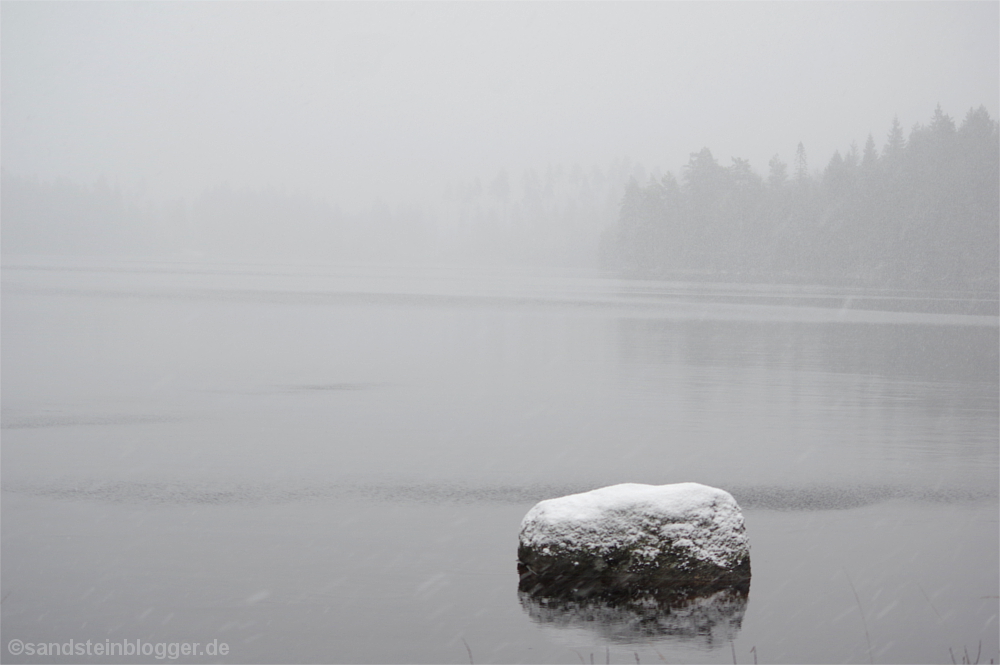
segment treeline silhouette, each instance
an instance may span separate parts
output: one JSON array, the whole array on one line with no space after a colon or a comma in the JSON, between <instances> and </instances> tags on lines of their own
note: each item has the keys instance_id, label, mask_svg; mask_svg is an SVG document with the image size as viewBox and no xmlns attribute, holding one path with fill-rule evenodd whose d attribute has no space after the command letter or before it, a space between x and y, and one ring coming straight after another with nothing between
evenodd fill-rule
<instances>
[{"instance_id":1,"label":"treeline silhouette","mask_svg":"<svg viewBox=\"0 0 1000 665\"><path fill-rule=\"evenodd\" d=\"M406 257L405 250L420 244L422 227L411 219L416 214L406 209L391 211L379 203L363 214L347 214L323 200L298 192L224 185L205 190L190 202L180 199L163 202L151 201L101 179L91 186L82 186L65 179L48 181L2 172L1 221L4 255L35 255L225 261L331 262Z\"/></svg>"},{"instance_id":2,"label":"treeline silhouette","mask_svg":"<svg viewBox=\"0 0 1000 665\"><path fill-rule=\"evenodd\" d=\"M419 262L512 265L596 269L601 233L615 221L626 183L632 178L646 179L644 167L626 159L613 161L606 169L551 166L540 173L531 168L516 176L502 170L484 183L479 177L450 184L440 197L411 205L390 206L378 199L369 207L349 212L304 192L222 185L205 190L189 201L179 199L163 202L152 201L102 178L89 187L66 180L47 181L0 170L3 252L6 256L70 256L176 260L337 263L342 262Z\"/></svg>"},{"instance_id":3,"label":"treeline silhouette","mask_svg":"<svg viewBox=\"0 0 1000 665\"><path fill-rule=\"evenodd\" d=\"M616 225L604 235L601 248L604 265L632 276L716 279L735 281L782 281L898 287L998 290L998 245L1000 241L1000 199L998 193L1000 150L997 124L983 107L969 111L960 126L938 107L927 125L917 124L906 137L896 118L880 151L870 134L863 149L854 144L845 154L835 153L822 172L810 173L806 152L800 142L792 169L775 155L765 180L744 159L734 158L730 166L722 166L707 148L692 154L679 179L670 174L641 186L635 179L626 188Z\"/></svg>"},{"instance_id":4,"label":"treeline silhouette","mask_svg":"<svg viewBox=\"0 0 1000 665\"><path fill-rule=\"evenodd\" d=\"M90 187L64 180L50 181L0 171L0 216L3 254L237 261L330 262L381 261L521 265L604 270L624 276L693 280L800 282L839 285L998 290L1000 222L998 125L983 107L968 112L960 127L938 107L927 125L915 125L907 138L897 120L880 149L870 135L864 147L835 153L823 170L812 171L801 143L791 167L775 155L764 178L743 158L723 167L707 148L692 154L679 179L622 158L604 168L554 165L516 175L501 170L494 178L452 183L440 198L392 208L377 200L367 209L349 212L309 193L218 185L189 200L153 201L100 179Z\"/></svg>"}]
</instances>

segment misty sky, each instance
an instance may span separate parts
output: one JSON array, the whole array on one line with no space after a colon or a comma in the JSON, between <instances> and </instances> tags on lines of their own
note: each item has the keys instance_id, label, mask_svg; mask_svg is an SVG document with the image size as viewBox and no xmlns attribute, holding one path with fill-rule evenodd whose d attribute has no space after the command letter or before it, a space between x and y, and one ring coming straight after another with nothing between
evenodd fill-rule
<instances>
[{"instance_id":1,"label":"misty sky","mask_svg":"<svg viewBox=\"0 0 1000 665\"><path fill-rule=\"evenodd\" d=\"M369 207L376 196L393 203L439 198L448 182L481 177L486 185L502 167L518 182L521 170L554 164L604 167L621 156L676 173L691 153L707 145L725 166L733 156L747 158L760 174L775 152L791 163L798 141L804 142L812 168L822 168L834 152L873 133L880 148L896 112L907 133L914 123L928 121L938 103L959 122L970 107L982 104L997 118L1000 21L997 2L707 3L385 4L375 3L2 3L2 164L11 173L92 183L100 176L156 198L187 197L226 182L236 187L268 185L311 193L349 210Z\"/></svg>"}]
</instances>

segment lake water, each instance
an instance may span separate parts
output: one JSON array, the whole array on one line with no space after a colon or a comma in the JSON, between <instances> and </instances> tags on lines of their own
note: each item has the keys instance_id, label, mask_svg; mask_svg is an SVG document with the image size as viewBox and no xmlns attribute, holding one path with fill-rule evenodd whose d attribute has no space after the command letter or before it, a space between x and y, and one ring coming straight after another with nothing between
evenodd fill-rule
<instances>
[{"instance_id":1,"label":"lake water","mask_svg":"<svg viewBox=\"0 0 1000 665\"><path fill-rule=\"evenodd\" d=\"M511 271L68 262L38 260L4 263L2 309L2 650L4 662L164 662L154 657L11 655L10 642L225 642L229 654L179 658L175 662L742 662L903 662L1000 661L998 525L998 323L996 294L896 292L800 287L685 284ZM744 508L753 572L749 595L739 603L710 598L674 611L549 603L518 593L515 560L520 519L537 500L621 482L667 483L692 480L730 490Z\"/></svg>"}]
</instances>

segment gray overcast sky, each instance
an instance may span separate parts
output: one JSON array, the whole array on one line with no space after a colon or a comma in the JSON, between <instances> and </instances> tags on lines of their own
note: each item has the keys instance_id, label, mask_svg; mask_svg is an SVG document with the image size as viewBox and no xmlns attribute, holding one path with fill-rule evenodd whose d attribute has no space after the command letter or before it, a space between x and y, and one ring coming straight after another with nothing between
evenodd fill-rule
<instances>
[{"instance_id":1,"label":"gray overcast sky","mask_svg":"<svg viewBox=\"0 0 1000 665\"><path fill-rule=\"evenodd\" d=\"M2 3L2 162L10 172L93 182L99 175L157 197L190 196L216 184L269 185L307 191L350 209L368 206L377 194L392 202L440 196L445 182L481 176L487 182L503 167L518 181L521 169L555 164L603 167L620 156L676 173L691 153L707 145L724 165L734 156L747 158L762 175L773 153L791 162L798 141L804 142L812 168L822 167L834 152L873 133L880 148L895 112L908 132L913 123L927 121L938 103L959 122L970 107L982 104L997 118L1000 21L997 2L785 3L472 3L468 4L294 3Z\"/></svg>"}]
</instances>

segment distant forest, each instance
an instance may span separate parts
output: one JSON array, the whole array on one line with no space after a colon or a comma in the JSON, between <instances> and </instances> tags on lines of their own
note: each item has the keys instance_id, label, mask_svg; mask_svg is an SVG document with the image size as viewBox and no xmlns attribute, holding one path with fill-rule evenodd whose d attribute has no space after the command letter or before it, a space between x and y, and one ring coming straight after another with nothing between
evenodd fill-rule
<instances>
[{"instance_id":1,"label":"distant forest","mask_svg":"<svg viewBox=\"0 0 1000 665\"><path fill-rule=\"evenodd\" d=\"M218 185L189 200L155 202L102 180L88 187L64 180L50 182L2 171L0 202L3 255L85 256L175 260L332 263L370 261L524 265L603 271L635 278L803 283L914 288L998 290L1000 227L1000 141L997 124L982 106L967 113L960 127L938 107L927 125L915 125L906 137L897 120L880 148L870 135L864 147L835 153L823 169L811 168L801 143L791 166L774 156L764 178L743 158L723 167L707 148L691 155L679 178L623 159L602 168L551 165L541 173L530 168L517 176L501 170L493 179L451 183L436 200L392 208L376 200L369 209L345 213L334 203L299 192Z\"/></svg>"},{"instance_id":2,"label":"distant forest","mask_svg":"<svg viewBox=\"0 0 1000 665\"><path fill-rule=\"evenodd\" d=\"M692 154L679 181L671 173L642 185L633 179L626 187L617 223L603 236L601 249L604 266L635 277L724 279L728 281L784 281L893 287L998 290L1000 227L1000 142L997 124L983 107L968 112L960 126L938 107L927 125L917 124L906 137L896 118L881 151L870 134L863 149L853 145L843 154L836 152L822 172L810 173L805 147L800 142L794 164L790 166L775 156L770 162L766 180L753 171L746 160L734 158L729 166L721 166L708 148Z\"/></svg>"}]
</instances>

